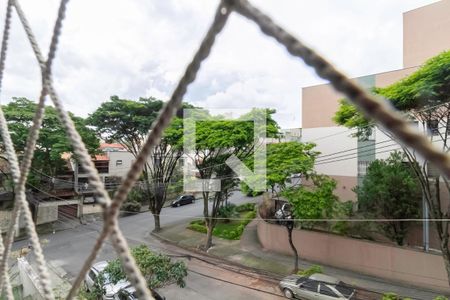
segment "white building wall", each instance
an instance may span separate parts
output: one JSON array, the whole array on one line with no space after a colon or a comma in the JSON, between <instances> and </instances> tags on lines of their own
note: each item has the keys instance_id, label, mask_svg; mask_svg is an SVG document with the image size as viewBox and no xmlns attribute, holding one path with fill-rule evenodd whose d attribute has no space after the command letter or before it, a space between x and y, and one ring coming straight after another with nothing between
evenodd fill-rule
<instances>
[{"instance_id":1,"label":"white building wall","mask_svg":"<svg viewBox=\"0 0 450 300\"><path fill-rule=\"evenodd\" d=\"M349 130L343 127L336 126L334 127L306 128L302 132L302 142L312 142L316 144L315 150L321 152L317 159L315 168L318 173L337 176L357 176L357 139L351 136L356 132L353 130ZM342 153L336 153L341 151L347 151Z\"/></svg>"},{"instance_id":2,"label":"white building wall","mask_svg":"<svg viewBox=\"0 0 450 300\"><path fill-rule=\"evenodd\" d=\"M401 151L401 147L398 143L393 140L381 130L377 128L376 130L375 143L375 158L378 159L387 159L393 151Z\"/></svg>"},{"instance_id":3,"label":"white building wall","mask_svg":"<svg viewBox=\"0 0 450 300\"><path fill-rule=\"evenodd\" d=\"M135 158L130 152L126 151L117 151L113 152L108 152L106 153L110 159L109 164L109 171L108 176L113 176L124 177L127 173L131 166L131 165L135 159Z\"/></svg>"}]
</instances>

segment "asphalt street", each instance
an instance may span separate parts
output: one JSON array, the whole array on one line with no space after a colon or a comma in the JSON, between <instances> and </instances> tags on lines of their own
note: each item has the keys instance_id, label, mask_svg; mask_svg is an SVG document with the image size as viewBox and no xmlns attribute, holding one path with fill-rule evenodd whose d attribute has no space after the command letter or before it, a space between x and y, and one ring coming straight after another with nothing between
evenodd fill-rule
<instances>
[{"instance_id":1,"label":"asphalt street","mask_svg":"<svg viewBox=\"0 0 450 300\"><path fill-rule=\"evenodd\" d=\"M198 261L192 260L187 262L189 270L186 288L180 288L174 285L163 288L159 291L169 299L269 299L278 298L272 293L276 293L276 287L251 276L238 275L234 272L210 265L206 265ZM40 239L43 246L45 258L51 265L62 269L67 273L66 277L70 280L76 276L81 268L85 259L90 252L99 233L102 228L102 221L100 220L83 225L75 220L65 220L60 222L67 222L71 228L66 230L48 234L40 235ZM162 242L149 234L154 228L153 216L148 212L120 218L120 227L130 246L141 244L147 244L151 249L168 254L179 254L180 249ZM194 203L174 208L170 207L164 208L161 213L161 226L184 221L201 216L203 211L203 200L198 200ZM111 243L107 241L104 245L96 261L115 259L116 255ZM245 197L239 192L235 192L228 200L232 203L239 204L254 201L254 198ZM13 248L17 249L25 246L27 241L23 240L14 243Z\"/></svg>"}]
</instances>

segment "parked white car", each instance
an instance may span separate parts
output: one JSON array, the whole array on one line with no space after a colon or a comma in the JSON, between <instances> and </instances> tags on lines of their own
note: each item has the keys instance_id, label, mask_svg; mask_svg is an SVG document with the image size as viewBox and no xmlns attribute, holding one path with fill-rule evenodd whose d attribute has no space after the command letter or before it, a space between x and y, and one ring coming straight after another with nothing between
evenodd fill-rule
<instances>
[{"instance_id":1,"label":"parked white car","mask_svg":"<svg viewBox=\"0 0 450 300\"><path fill-rule=\"evenodd\" d=\"M102 297L103 300L138 300L135 289L129 282L125 280L121 280L115 284L111 283L108 277L108 273L103 273L105 281L103 286L105 293ZM85 286L88 291L92 291L97 283L98 277L100 272L104 271L108 264L109 263L105 261L101 261L93 265L88 273L85 278ZM165 297L158 294L155 290L151 290L152 295L155 300L165 300Z\"/></svg>"},{"instance_id":2,"label":"parked white car","mask_svg":"<svg viewBox=\"0 0 450 300\"><path fill-rule=\"evenodd\" d=\"M103 300L111 300L118 299L114 297L119 291L122 288L130 284L126 280L122 280L115 284L111 283L108 277L108 273L104 273L104 278L105 280L103 288L105 290L105 294L102 296ZM89 272L87 274L85 278L85 286L88 291L92 291L97 283L99 274L101 272L105 269L108 264L109 263L105 261L101 261L93 265Z\"/></svg>"}]
</instances>

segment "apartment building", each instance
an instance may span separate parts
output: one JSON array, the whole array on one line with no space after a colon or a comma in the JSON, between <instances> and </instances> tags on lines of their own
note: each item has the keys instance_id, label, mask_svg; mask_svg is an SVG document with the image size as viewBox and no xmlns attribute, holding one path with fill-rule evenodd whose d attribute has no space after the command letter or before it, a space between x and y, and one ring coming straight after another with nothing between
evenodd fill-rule
<instances>
[{"instance_id":1,"label":"apartment building","mask_svg":"<svg viewBox=\"0 0 450 300\"><path fill-rule=\"evenodd\" d=\"M335 124L332 119L339 106L339 101L343 96L338 94L328 83L314 86L304 87L302 91L302 142L315 142L321 154L317 159L316 170L321 173L329 175L337 181L338 185L336 191L341 200L356 200L356 194L351 190L361 182L371 161L388 157L391 152L401 148L398 144L392 141L378 129L373 131L372 135L362 140L354 137L355 131ZM409 75L415 71L428 59L450 48L450 0L443 0L403 13L403 68L359 77L354 79L366 88L387 86Z\"/></svg>"}]
</instances>

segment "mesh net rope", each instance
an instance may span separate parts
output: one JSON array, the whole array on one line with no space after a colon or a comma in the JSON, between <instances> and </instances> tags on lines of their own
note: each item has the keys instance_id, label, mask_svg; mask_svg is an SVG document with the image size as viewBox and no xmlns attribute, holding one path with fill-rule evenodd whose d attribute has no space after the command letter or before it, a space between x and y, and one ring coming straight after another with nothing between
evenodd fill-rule
<instances>
[{"instance_id":1,"label":"mesh net rope","mask_svg":"<svg viewBox=\"0 0 450 300\"><path fill-rule=\"evenodd\" d=\"M50 98L56 109L59 117L71 142L74 152L88 175L90 184L98 195L103 211L104 224L92 250L87 257L66 298L73 299L77 294L78 289L106 239L109 238L120 259L129 280L136 289L139 299L153 299L144 279L129 251L128 245L118 225L119 209L133 185L137 180L152 149L159 142L163 132L179 108L189 85L194 81L203 61L208 57L217 36L224 27L230 14L235 12L254 22L264 34L271 37L284 46L290 54L301 59L308 65L312 67L319 76L329 81L336 90L344 95L369 117L387 130L403 144L413 148L426 159L432 163L446 176L450 178L450 157L432 145L426 137L411 126L382 99L372 95L342 73L313 50L279 26L266 15L246 0L222 0L219 4L213 21L192 60L189 64L168 101L151 127L141 150L113 198L109 197L88 152L55 90L52 79L52 64L55 57L68 0L61 0L47 57L43 56L32 30L18 0L8 0L7 5L0 56L0 92L4 71L13 9L19 18L41 70L42 86L38 104L26 144L25 152L19 164L4 114L0 105L0 131L6 154L8 159L15 188L15 198L12 219L4 241L0 234L0 291L4 290L7 299L14 299L8 272L8 261L19 215L23 215L26 230L32 244L38 268L39 281L44 299L54 299L44 256L25 196L25 185L43 117L46 98Z\"/></svg>"}]
</instances>

